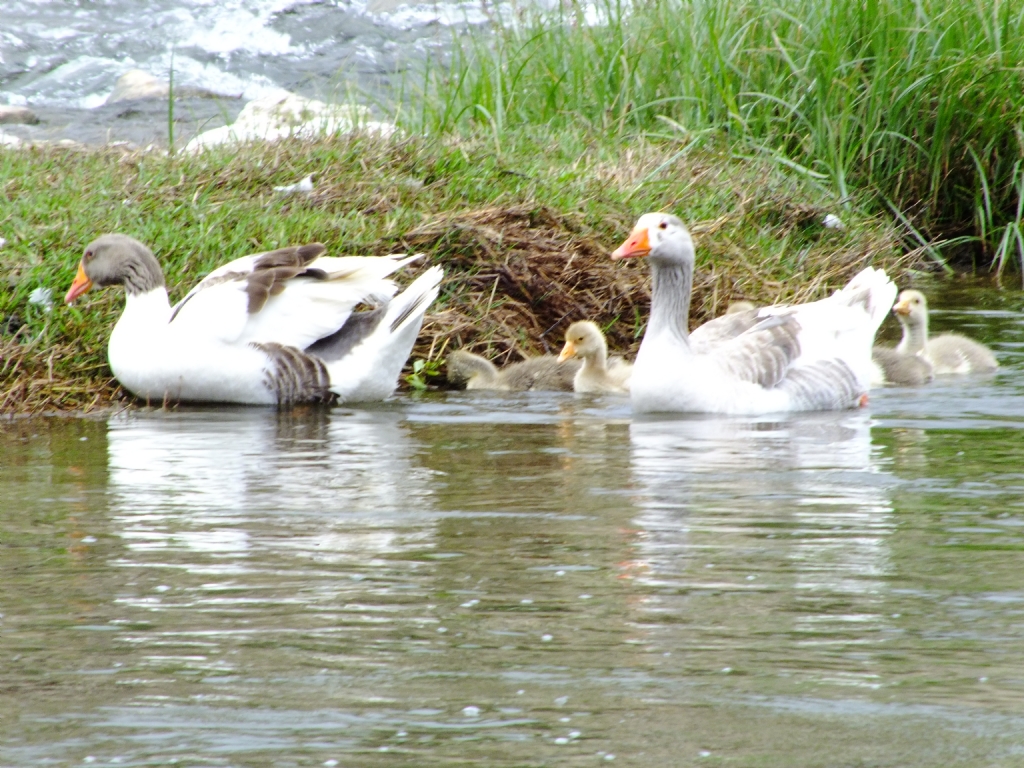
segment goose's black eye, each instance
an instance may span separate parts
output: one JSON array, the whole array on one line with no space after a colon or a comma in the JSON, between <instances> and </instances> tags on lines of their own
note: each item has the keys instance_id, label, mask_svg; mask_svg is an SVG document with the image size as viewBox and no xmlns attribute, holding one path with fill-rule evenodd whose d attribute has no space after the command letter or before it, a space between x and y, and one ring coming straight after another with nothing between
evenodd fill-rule
<instances>
[{"instance_id":1,"label":"goose's black eye","mask_svg":"<svg viewBox=\"0 0 1024 768\"><path fill-rule=\"evenodd\" d=\"M664 221L659 224L659 228L663 230L666 229L667 229L667 222L664 222Z\"/></svg>"},{"instance_id":2,"label":"goose's black eye","mask_svg":"<svg viewBox=\"0 0 1024 768\"><path fill-rule=\"evenodd\" d=\"M86 250L84 254L84 259L86 260L90 260L93 256L93 252L90 250Z\"/></svg>"}]
</instances>

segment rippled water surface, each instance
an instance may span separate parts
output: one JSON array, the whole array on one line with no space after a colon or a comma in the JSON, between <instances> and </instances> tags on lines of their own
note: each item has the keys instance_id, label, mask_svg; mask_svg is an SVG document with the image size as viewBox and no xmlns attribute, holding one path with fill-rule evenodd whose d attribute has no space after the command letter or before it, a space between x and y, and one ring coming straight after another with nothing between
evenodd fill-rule
<instances>
[{"instance_id":1,"label":"rippled water surface","mask_svg":"<svg viewBox=\"0 0 1024 768\"><path fill-rule=\"evenodd\" d=\"M948 380L922 389L876 391L866 411L772 419L633 419L624 400L563 395L505 396L463 393L398 398L384 406L330 410L186 409L5 423L0 434L0 765L456 765L1014 766L1024 764L1024 305L1020 293L973 292L975 310L937 312L934 327L962 326L994 345L1004 366L996 377Z\"/></svg>"},{"instance_id":2,"label":"rippled water surface","mask_svg":"<svg viewBox=\"0 0 1024 768\"><path fill-rule=\"evenodd\" d=\"M145 4L130 0L3 0L0 11L0 103L19 103L34 106L93 108L103 105L119 76L136 67L165 80L173 66L177 85L199 86L219 94L258 98L283 88L318 97L346 96L351 88L370 88L423 56L431 47L451 39L450 27L485 21L489 8L476 2L404 2L400 0L146 0Z\"/></svg>"},{"instance_id":3,"label":"rippled water surface","mask_svg":"<svg viewBox=\"0 0 1024 768\"><path fill-rule=\"evenodd\" d=\"M162 98L105 104L121 75L139 69L166 83L172 74L179 98L197 87L217 98L188 98L175 107L175 133L179 141L234 120L246 101L281 94L286 90L323 100L364 103L390 118L397 95L422 82L422 76L413 74L430 55L447 49L459 33L510 12L507 3L473 0L153 0L0 0L0 103L29 106L40 120L38 125L4 125L4 131L29 141L70 139L94 145L123 140L141 146L168 142L167 105ZM549 0L531 0L529 7L546 4Z\"/></svg>"}]
</instances>

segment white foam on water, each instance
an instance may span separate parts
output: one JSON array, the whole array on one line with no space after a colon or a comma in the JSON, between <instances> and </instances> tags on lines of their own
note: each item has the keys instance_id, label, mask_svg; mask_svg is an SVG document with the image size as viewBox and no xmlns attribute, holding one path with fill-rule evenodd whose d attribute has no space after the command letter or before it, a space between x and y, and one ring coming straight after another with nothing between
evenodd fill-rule
<instances>
[{"instance_id":1,"label":"white foam on water","mask_svg":"<svg viewBox=\"0 0 1024 768\"><path fill-rule=\"evenodd\" d=\"M409 30L432 25L453 26L465 25L474 26L490 23L509 25L516 25L522 21L524 5L511 3L452 2L448 3L399 3L385 11L373 1L352 4L379 23L385 24L404 30ZM575 7L572 18L587 26L594 26L608 23L609 17L607 10L591 3L579 5L582 15L577 17ZM558 9L558 0L535 0L525 5L526 11L549 12Z\"/></svg>"},{"instance_id":2,"label":"white foam on water","mask_svg":"<svg viewBox=\"0 0 1024 768\"><path fill-rule=\"evenodd\" d=\"M78 5L62 0L0 0L4 19L0 24L0 103L89 108L103 104L119 76L136 67L166 82L170 63L169 50L174 49L175 83L251 100L261 98L296 84L272 81L275 58L287 59L292 73L295 64L333 46L351 49L356 59L380 66L397 43L387 39L391 30L411 31L416 39L403 39L402 46L418 56L447 42L430 29L517 22L522 18L517 9L554 9L560 0L527 0L518 4L472 0L436 3L393 0L147 0L147 13L137 12L132 0L116 0ZM300 40L299 26L286 24L282 13L316 5L314 16L339 29L333 39ZM353 40L346 35L352 18L370 19L380 33ZM593 5L582 5L585 24L602 22ZM251 57L261 57L265 60L246 72Z\"/></svg>"},{"instance_id":3,"label":"white foam on water","mask_svg":"<svg viewBox=\"0 0 1024 768\"><path fill-rule=\"evenodd\" d=\"M409 30L434 24L446 26L485 24L491 20L483 11L480 3L438 3L436 4L412 4L399 6L395 10L384 13L366 13L377 21L404 30Z\"/></svg>"},{"instance_id":4,"label":"white foam on water","mask_svg":"<svg viewBox=\"0 0 1024 768\"><path fill-rule=\"evenodd\" d=\"M68 105L84 109L90 109L103 104L115 81L123 72L134 67L135 63L130 59L123 61L91 56L81 56L39 77L20 93L33 104L47 106L61 106Z\"/></svg>"},{"instance_id":5,"label":"white foam on water","mask_svg":"<svg viewBox=\"0 0 1024 768\"><path fill-rule=\"evenodd\" d=\"M294 0L265 0L259 3L248 0L220 0L196 9L185 15L179 15L181 25L178 30L169 30L178 33L177 46L182 47L194 46L208 53L222 56L238 51L243 51L249 54L269 55L300 54L304 51L303 45L293 46L289 35L278 32L269 27L275 14L303 4Z\"/></svg>"},{"instance_id":6,"label":"white foam on water","mask_svg":"<svg viewBox=\"0 0 1024 768\"><path fill-rule=\"evenodd\" d=\"M251 100L275 95L286 92L262 74L240 76L223 70L214 64L206 63L176 52L173 56L173 63L175 87L191 86L227 96ZM171 54L167 53L150 61L141 68L164 81L168 81L172 60Z\"/></svg>"},{"instance_id":7,"label":"white foam on water","mask_svg":"<svg viewBox=\"0 0 1024 768\"><path fill-rule=\"evenodd\" d=\"M301 57L308 52L303 44L294 44L289 35L272 29L275 14L318 0L155 0L147 14L126 14L113 3L85 9L69 8L65 0L3 0L7 17L17 26L0 31L0 62L13 61L21 53L23 71L40 70L36 78L18 73L18 85L0 90L0 103L93 108L104 104L119 76L136 67L166 82L170 68L170 49L178 51L174 57L176 83L247 99L261 98L282 90L263 74L230 74L216 64L189 53L198 51L228 64L233 54ZM115 45L131 53L115 58L101 55ZM106 45L89 43L91 38L102 39Z\"/></svg>"},{"instance_id":8,"label":"white foam on water","mask_svg":"<svg viewBox=\"0 0 1024 768\"><path fill-rule=\"evenodd\" d=\"M64 40L71 38L77 37L82 34L80 31L70 28L65 27L63 28L42 28L36 33L40 38L57 41Z\"/></svg>"},{"instance_id":9,"label":"white foam on water","mask_svg":"<svg viewBox=\"0 0 1024 768\"><path fill-rule=\"evenodd\" d=\"M87 56L80 57L40 77L21 93L0 92L0 101L14 105L71 106L82 109L92 109L105 103L119 77L129 70L139 68L165 82L169 80L171 57L169 53L140 64L131 59L117 60ZM265 76L256 74L243 77L224 71L212 64L201 62L187 56L176 54L173 58L175 87L189 86L202 89L231 98L255 99L282 93L282 89Z\"/></svg>"}]
</instances>

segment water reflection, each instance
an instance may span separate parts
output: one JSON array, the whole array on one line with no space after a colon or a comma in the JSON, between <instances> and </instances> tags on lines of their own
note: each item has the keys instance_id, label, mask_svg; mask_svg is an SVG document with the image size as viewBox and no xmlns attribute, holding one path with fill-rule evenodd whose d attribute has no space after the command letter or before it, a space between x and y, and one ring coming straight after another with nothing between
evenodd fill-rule
<instances>
[{"instance_id":1,"label":"water reflection","mask_svg":"<svg viewBox=\"0 0 1024 768\"><path fill-rule=\"evenodd\" d=\"M674 573L681 561L678 550L713 550L717 538L742 534L745 526L775 525L790 531L796 539L790 556L799 582L806 588L820 587L860 593L873 588L863 581L887 572L883 540L892 529L892 509L880 460L871 443L870 418L866 413L806 417L787 421L730 421L715 419L636 421L630 428L634 474L641 491L639 523L648 534L651 565L662 573ZM854 536L808 538L805 534L827 530L856 532Z\"/></svg>"},{"instance_id":2,"label":"water reflection","mask_svg":"<svg viewBox=\"0 0 1024 768\"><path fill-rule=\"evenodd\" d=\"M412 546L427 546L421 535L400 541L395 531L396 517L428 514L433 504L428 472L414 465L415 447L398 411L297 410L289 413L237 411L150 412L111 421L108 432L109 490L117 528L135 553L167 548L243 558L268 549L320 560L342 559L357 552L383 554Z\"/></svg>"},{"instance_id":3,"label":"water reflection","mask_svg":"<svg viewBox=\"0 0 1024 768\"><path fill-rule=\"evenodd\" d=\"M803 649L821 645L837 656L855 651L862 659L871 647L881 643L891 622L884 609L892 567L889 540L895 528L890 492L894 483L871 439L871 419L867 412L806 416L778 421L694 418L671 420L637 420L631 425L632 468L638 492L636 577L659 593L643 603L646 611L659 618L658 632L667 637L648 639L653 643L716 649L699 662L709 669L733 669L734 637L745 633L751 615L764 614L765 640L747 639L763 653L776 656L794 676L801 661L778 647L779 636ZM874 685L875 676L850 659L834 670L848 683ZM708 626L687 626L680 644L679 623L688 623L695 610L703 611ZM806 674L816 680L837 679L833 672L823 677L821 663L810 663Z\"/></svg>"},{"instance_id":4,"label":"water reflection","mask_svg":"<svg viewBox=\"0 0 1024 768\"><path fill-rule=\"evenodd\" d=\"M937 765L953 753L1010 765L1022 744L1024 484L1023 325L1017 316L982 318L989 332L998 326L1002 369L995 377L873 393L870 411L773 419L632 419L625 400L555 393L526 396L464 393L406 399L369 409L140 411L109 420L26 420L0 429L0 612L2 764L380 764L593 765L615 755L616 764Z\"/></svg>"}]
</instances>

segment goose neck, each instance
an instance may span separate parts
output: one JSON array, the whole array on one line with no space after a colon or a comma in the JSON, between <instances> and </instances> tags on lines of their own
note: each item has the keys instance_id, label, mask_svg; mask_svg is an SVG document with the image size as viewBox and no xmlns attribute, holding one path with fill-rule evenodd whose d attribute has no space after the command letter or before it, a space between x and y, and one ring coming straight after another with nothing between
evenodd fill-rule
<instances>
[{"instance_id":1,"label":"goose neck","mask_svg":"<svg viewBox=\"0 0 1024 768\"><path fill-rule=\"evenodd\" d=\"M652 289L651 312L647 333L654 334L668 334L676 338L688 347L688 321L692 287L693 265L688 262L680 263L676 262L666 263L652 260Z\"/></svg>"},{"instance_id":2,"label":"goose neck","mask_svg":"<svg viewBox=\"0 0 1024 768\"><path fill-rule=\"evenodd\" d=\"M582 369L588 372L602 373L607 370L607 349L602 345L584 357L583 362Z\"/></svg>"},{"instance_id":3,"label":"goose neck","mask_svg":"<svg viewBox=\"0 0 1024 768\"><path fill-rule=\"evenodd\" d=\"M897 348L901 352L907 354L919 354L925 349L928 339L927 318L913 317L902 318L902 327L903 333L901 341Z\"/></svg>"},{"instance_id":4,"label":"goose neck","mask_svg":"<svg viewBox=\"0 0 1024 768\"><path fill-rule=\"evenodd\" d=\"M138 323L144 326L165 325L170 321L171 310L167 292L164 286L160 285L143 292L127 292L126 297L125 309L121 319L127 318L129 322Z\"/></svg>"}]
</instances>

